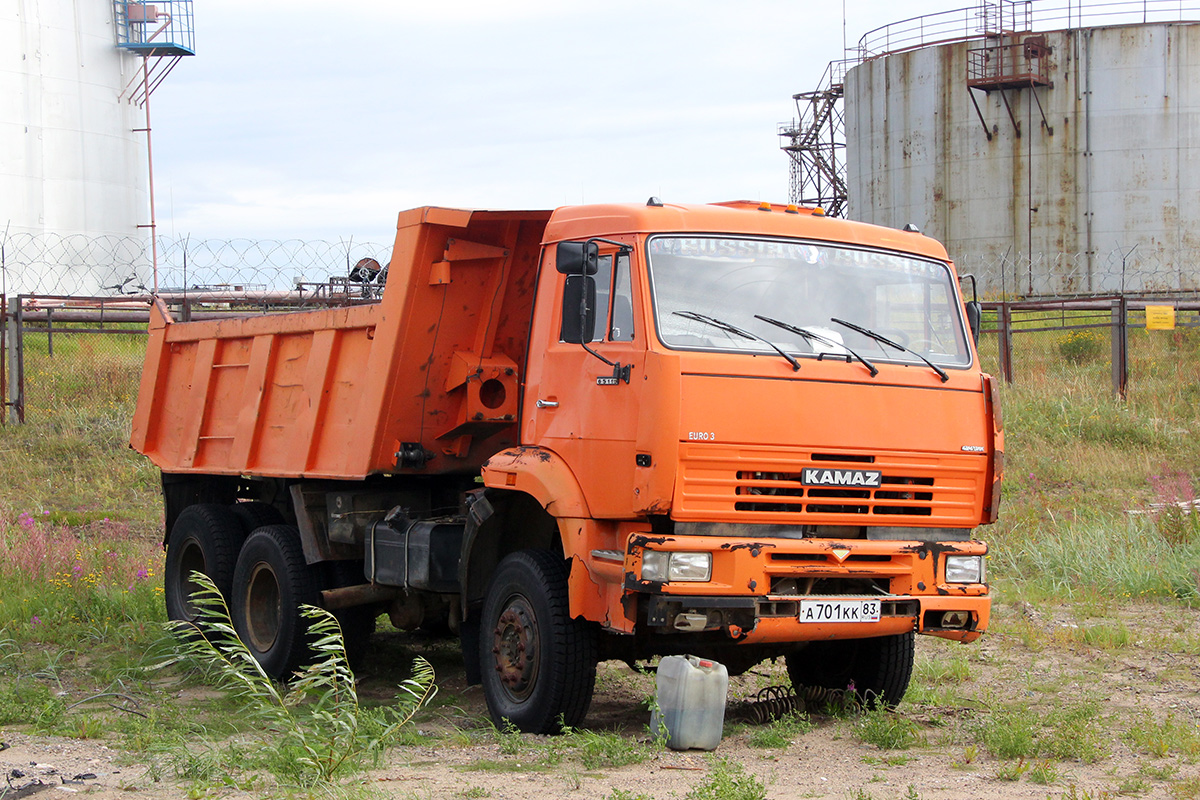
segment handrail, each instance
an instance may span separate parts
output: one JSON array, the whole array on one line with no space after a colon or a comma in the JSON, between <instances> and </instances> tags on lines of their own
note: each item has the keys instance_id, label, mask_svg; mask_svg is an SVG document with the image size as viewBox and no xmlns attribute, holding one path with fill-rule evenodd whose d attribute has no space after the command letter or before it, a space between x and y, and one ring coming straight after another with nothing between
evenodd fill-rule
<instances>
[{"instance_id":1,"label":"handrail","mask_svg":"<svg viewBox=\"0 0 1200 800\"><path fill-rule=\"evenodd\" d=\"M1120 0L1116 2L1039 2L1035 0L1001 0L1001 2L982 2L972 6L910 18L886 24L863 34L853 54L860 61L937 44L970 40L1014 32L1041 31L1120 24L1136 24L1173 21L1190 22L1200 21L1200 3L1177 0Z\"/></svg>"}]
</instances>

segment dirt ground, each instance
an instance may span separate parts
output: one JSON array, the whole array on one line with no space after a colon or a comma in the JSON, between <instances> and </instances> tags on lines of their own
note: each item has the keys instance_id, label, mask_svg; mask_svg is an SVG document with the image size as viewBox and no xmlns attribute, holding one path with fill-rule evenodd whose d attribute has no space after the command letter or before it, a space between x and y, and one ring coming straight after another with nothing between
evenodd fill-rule
<instances>
[{"instance_id":1,"label":"dirt ground","mask_svg":"<svg viewBox=\"0 0 1200 800\"><path fill-rule=\"evenodd\" d=\"M681 799L710 777L714 756L735 763L764 782L768 798L892 799L937 798L1110 798L1120 795L1160 798L1200 798L1199 755L1175 752L1160 758L1135 752L1124 733L1140 719L1175 720L1200 738L1200 660L1200 611L1164 606L1132 606L1128 610L1067 608L1039 609L1020 603L995 606L992 632L974 645L953 645L918 637L918 681L925 690L912 702L913 692L897 711L920 728L920 743L903 750L883 750L860 741L853 718L814 717L817 726L782 748L753 747L747 700L763 687L784 681L782 666L766 664L731 682L724 740L714 753L674 752L646 743L646 760L623 767L586 769L573 747L556 746L555 737L499 737L485 732L486 713L479 687L466 688L461 671L439 665L439 702L416 725L431 742L392 749L381 768L350 779L376 796L418 799L480 797L526 800L554 797ZM199 793L195 785L150 777L158 772L99 741L65 740L4 731L0 763L9 785L0 784L1 800L78 793L100 800L177 800L199 796L252 797L273 793L266 787L250 793L208 785ZM1054 781L1042 784L1015 766L988 753L976 733L989 713L1013 706L1047 720L1057 710L1087 701L1099 702L1100 713L1089 723L1105 754L1092 764L1077 759L1053 760ZM644 701L653 691L653 678L614 662L601 665L594 703L583 730L620 732L631 741L647 741ZM938 676L938 664L949 659L964 663L966 667L951 675ZM385 687L368 677L363 694L382 693ZM1019 772L1017 780L1002 779L1004 772Z\"/></svg>"}]
</instances>

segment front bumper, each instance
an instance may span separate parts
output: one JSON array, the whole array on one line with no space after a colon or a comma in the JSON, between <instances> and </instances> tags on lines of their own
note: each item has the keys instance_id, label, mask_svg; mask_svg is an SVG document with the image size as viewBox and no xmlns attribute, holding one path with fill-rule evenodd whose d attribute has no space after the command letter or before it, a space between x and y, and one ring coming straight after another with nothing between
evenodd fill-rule
<instances>
[{"instance_id":1,"label":"front bumper","mask_svg":"<svg viewBox=\"0 0 1200 800\"><path fill-rule=\"evenodd\" d=\"M944 578L944 559L947 554L986 555L987 545L979 542L911 542L819 539L719 540L706 536L636 537L631 538L626 556L625 591L634 595L641 610L638 621L654 634L721 633L738 644L760 644L884 636L914 631L967 642L977 639L986 630L991 616L987 584L948 584ZM704 582L660 582L639 580L641 559L646 549L713 552L712 579ZM802 600L880 601L880 619L870 622L801 622L800 609Z\"/></svg>"}]
</instances>

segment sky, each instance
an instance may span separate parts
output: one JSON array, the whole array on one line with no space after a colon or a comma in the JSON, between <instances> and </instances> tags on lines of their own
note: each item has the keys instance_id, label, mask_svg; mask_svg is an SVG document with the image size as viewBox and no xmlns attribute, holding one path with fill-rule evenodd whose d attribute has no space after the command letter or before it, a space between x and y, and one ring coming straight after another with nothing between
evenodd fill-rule
<instances>
[{"instance_id":1,"label":"sky","mask_svg":"<svg viewBox=\"0 0 1200 800\"><path fill-rule=\"evenodd\" d=\"M780 149L777 125L796 116L792 94L816 89L827 64L869 29L908 17L963 7L963 2L844 0L844 4L775 0L606 0L492 0L360 0L350 3L308 0L196 0L196 56L184 60L151 98L156 204L160 234L204 238L289 238L391 242L398 211L422 205L525 209L598 202L643 202L652 194L666 201L788 200L788 159Z\"/></svg>"}]
</instances>

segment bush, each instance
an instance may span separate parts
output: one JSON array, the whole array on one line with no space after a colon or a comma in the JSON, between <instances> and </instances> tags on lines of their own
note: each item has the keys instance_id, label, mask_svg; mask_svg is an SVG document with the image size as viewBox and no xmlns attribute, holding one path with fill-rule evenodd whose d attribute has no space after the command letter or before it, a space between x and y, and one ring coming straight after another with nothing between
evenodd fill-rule
<instances>
[{"instance_id":1,"label":"bush","mask_svg":"<svg viewBox=\"0 0 1200 800\"><path fill-rule=\"evenodd\" d=\"M1103 337L1094 331L1086 330L1073 330L1058 338L1058 348L1061 355L1067 362L1077 365L1088 363L1097 359L1103 351L1104 347Z\"/></svg>"}]
</instances>

